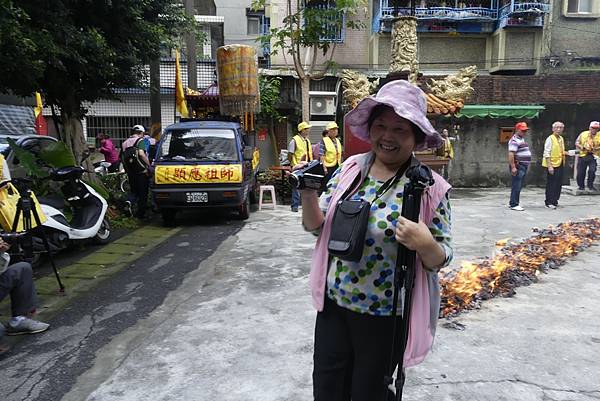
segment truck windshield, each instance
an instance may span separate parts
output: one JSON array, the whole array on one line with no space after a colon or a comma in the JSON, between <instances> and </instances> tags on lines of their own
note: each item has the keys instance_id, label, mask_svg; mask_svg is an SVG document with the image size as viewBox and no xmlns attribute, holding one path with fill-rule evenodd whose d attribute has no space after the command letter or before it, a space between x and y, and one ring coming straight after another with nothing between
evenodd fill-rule
<instances>
[{"instance_id":1,"label":"truck windshield","mask_svg":"<svg viewBox=\"0 0 600 401\"><path fill-rule=\"evenodd\" d=\"M193 161L238 161L238 158L235 133L233 129L178 129L166 131L158 155L158 160Z\"/></svg>"}]
</instances>

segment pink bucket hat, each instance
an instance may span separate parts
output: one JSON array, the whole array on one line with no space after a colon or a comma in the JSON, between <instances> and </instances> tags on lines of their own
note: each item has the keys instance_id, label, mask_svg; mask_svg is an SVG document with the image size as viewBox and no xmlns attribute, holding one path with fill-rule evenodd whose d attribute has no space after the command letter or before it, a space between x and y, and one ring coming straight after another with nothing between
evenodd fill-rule
<instances>
[{"instance_id":1,"label":"pink bucket hat","mask_svg":"<svg viewBox=\"0 0 600 401\"><path fill-rule=\"evenodd\" d=\"M397 115L414 123L425 135L425 141L417 145L416 150L423 150L429 148L437 148L442 144L443 140L439 133L435 130L429 121L426 116L427 108L426 97L422 90L406 81L402 80L397 80L385 84L377 93L364 99L352 110L346 114L345 119L353 134L362 141L370 142L368 128L368 120L373 108L379 105L386 105L391 107Z\"/></svg>"}]
</instances>

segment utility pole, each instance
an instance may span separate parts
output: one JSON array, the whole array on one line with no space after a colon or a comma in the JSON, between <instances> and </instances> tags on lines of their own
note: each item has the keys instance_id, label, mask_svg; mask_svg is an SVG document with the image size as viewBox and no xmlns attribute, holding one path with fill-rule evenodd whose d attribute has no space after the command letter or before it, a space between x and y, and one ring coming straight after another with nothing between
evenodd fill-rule
<instances>
[{"instance_id":1,"label":"utility pole","mask_svg":"<svg viewBox=\"0 0 600 401\"><path fill-rule=\"evenodd\" d=\"M150 62L150 103L151 119L150 136L156 139L159 139L162 130L161 115L161 95L160 91L161 87L160 82L160 56Z\"/></svg>"},{"instance_id":2,"label":"utility pole","mask_svg":"<svg viewBox=\"0 0 600 401\"><path fill-rule=\"evenodd\" d=\"M197 46L195 34L192 32L185 34L186 50L187 71L188 73L187 87L196 90L198 89L197 80L197 67L196 58L197 60L196 49ZM194 18L195 14L194 0L185 0L185 11L188 16Z\"/></svg>"}]
</instances>

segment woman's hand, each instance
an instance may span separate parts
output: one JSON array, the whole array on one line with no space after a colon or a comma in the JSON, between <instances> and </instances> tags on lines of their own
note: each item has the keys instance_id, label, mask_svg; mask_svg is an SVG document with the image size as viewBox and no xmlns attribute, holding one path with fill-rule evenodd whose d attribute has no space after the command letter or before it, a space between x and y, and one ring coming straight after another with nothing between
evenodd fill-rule
<instances>
[{"instance_id":1,"label":"woman's hand","mask_svg":"<svg viewBox=\"0 0 600 401\"><path fill-rule=\"evenodd\" d=\"M411 250L419 252L421 249L431 245L434 240L430 231L426 224L423 222L416 223L399 215L396 226L395 235L396 240Z\"/></svg>"},{"instance_id":2,"label":"woman's hand","mask_svg":"<svg viewBox=\"0 0 600 401\"><path fill-rule=\"evenodd\" d=\"M305 161L300 161L300 162L292 167L292 171L294 171L300 169L304 167L309 163Z\"/></svg>"},{"instance_id":3,"label":"woman's hand","mask_svg":"<svg viewBox=\"0 0 600 401\"><path fill-rule=\"evenodd\" d=\"M0 252L4 252L6 251L10 248L10 244L6 243L4 240L0 239Z\"/></svg>"},{"instance_id":4,"label":"woman's hand","mask_svg":"<svg viewBox=\"0 0 600 401\"><path fill-rule=\"evenodd\" d=\"M395 235L396 240L405 246L409 249L417 252L422 260L423 266L432 269L436 269L440 267L446 259L445 249L437 243L426 224L423 222L416 223L401 216L399 216L397 221Z\"/></svg>"}]
</instances>

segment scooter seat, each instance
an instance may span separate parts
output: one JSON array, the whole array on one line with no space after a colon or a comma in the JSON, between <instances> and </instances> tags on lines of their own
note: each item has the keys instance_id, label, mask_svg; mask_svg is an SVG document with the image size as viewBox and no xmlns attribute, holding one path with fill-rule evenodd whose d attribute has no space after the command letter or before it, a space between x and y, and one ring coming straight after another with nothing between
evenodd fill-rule
<instances>
[{"instance_id":1,"label":"scooter seat","mask_svg":"<svg viewBox=\"0 0 600 401\"><path fill-rule=\"evenodd\" d=\"M79 166L67 166L69 167L64 167L54 170L51 174L51 179L58 181L62 181L72 179L77 179L81 177L86 170Z\"/></svg>"},{"instance_id":2,"label":"scooter seat","mask_svg":"<svg viewBox=\"0 0 600 401\"><path fill-rule=\"evenodd\" d=\"M38 201L42 204L44 204L55 208L59 210L61 210L65 208L65 202L63 198L59 196L54 196L50 195L48 196L38 196Z\"/></svg>"}]
</instances>

